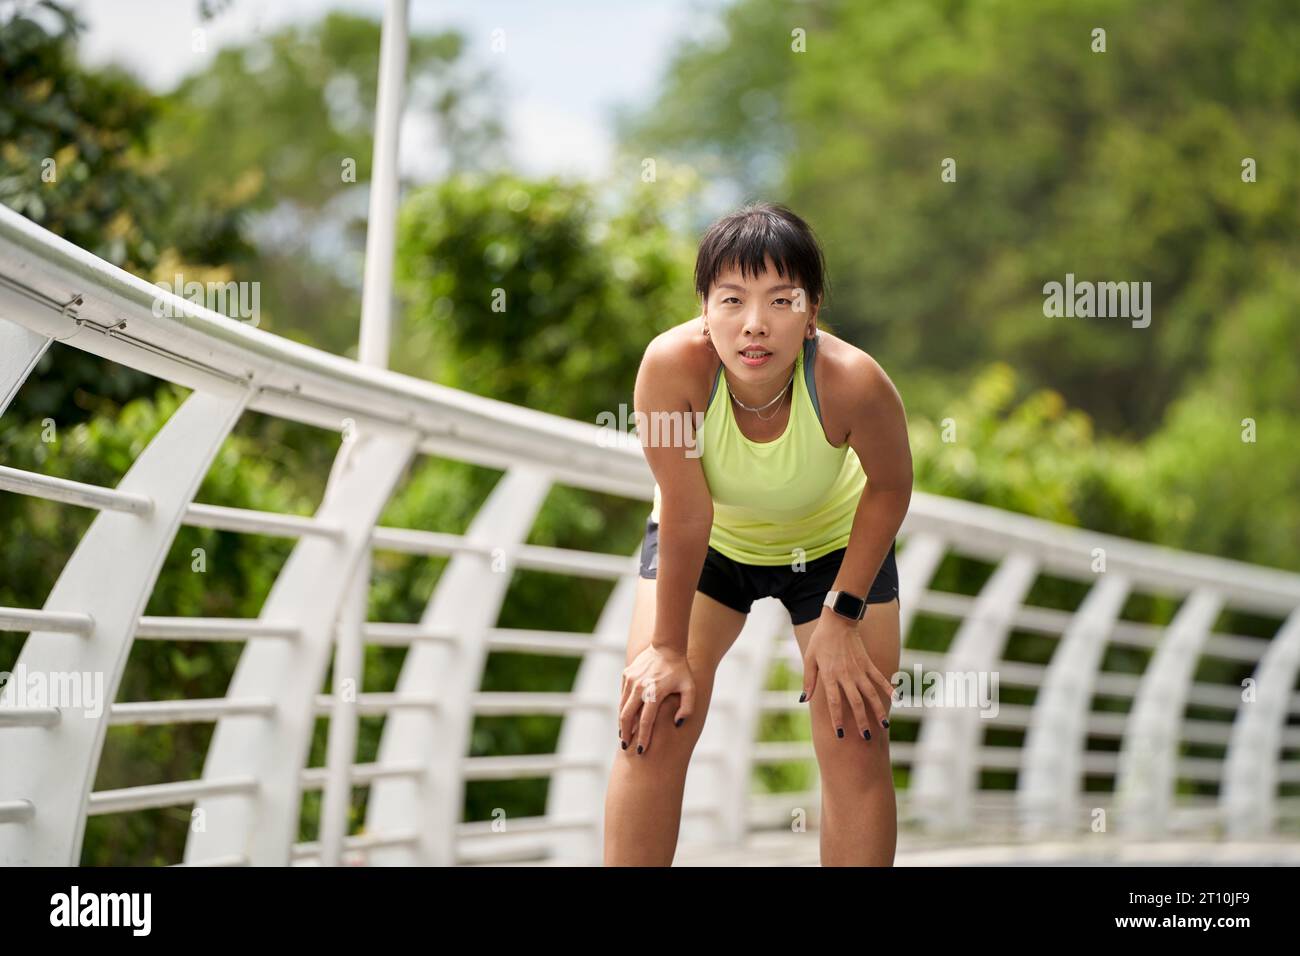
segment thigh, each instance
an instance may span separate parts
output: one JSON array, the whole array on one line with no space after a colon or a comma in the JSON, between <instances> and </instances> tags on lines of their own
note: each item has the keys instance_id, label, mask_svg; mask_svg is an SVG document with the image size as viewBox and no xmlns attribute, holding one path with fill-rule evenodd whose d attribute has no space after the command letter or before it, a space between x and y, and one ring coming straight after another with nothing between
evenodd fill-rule
<instances>
[{"instance_id":1,"label":"thigh","mask_svg":"<svg viewBox=\"0 0 1300 956\"><path fill-rule=\"evenodd\" d=\"M840 778L860 782L874 774L889 774L888 731L877 724L869 728L872 735L869 741L861 738L851 711L846 706L842 719L846 737L838 738L820 679L809 702L814 746L822 771L824 784L832 785ZM900 653L899 602L893 601L869 604L866 613L857 630L858 637L865 651L878 671L890 682L899 669ZM806 655L809 642L818 622L814 620L795 627L795 636L802 656ZM887 713L892 701L887 697L884 701Z\"/></svg>"},{"instance_id":2,"label":"thigh","mask_svg":"<svg viewBox=\"0 0 1300 956\"><path fill-rule=\"evenodd\" d=\"M899 602L895 599L887 602L870 603L857 631L862 646L877 668L888 679L898 670L901 656ZM806 655L809 641L819 621L816 619L794 627L795 636L801 655Z\"/></svg>"},{"instance_id":3,"label":"thigh","mask_svg":"<svg viewBox=\"0 0 1300 956\"><path fill-rule=\"evenodd\" d=\"M687 659L697 680L702 672L707 672L709 677L738 637L748 616L698 591L694 593L688 628ZM657 597L657 579L638 577L625 662L625 667L649 645L653 637Z\"/></svg>"},{"instance_id":4,"label":"thigh","mask_svg":"<svg viewBox=\"0 0 1300 956\"><path fill-rule=\"evenodd\" d=\"M704 594L695 592L688 629L687 659L697 691L693 717L680 728L673 728L672 722L677 709L677 694L661 702L651 732L651 745L644 755L636 754L637 732L635 724L628 748L621 751L628 757L649 758L644 766L668 766L685 767L702 732L710 701L717 667L743 628L747 615L726 606ZM657 592L655 579L638 578L632 624L624 664L630 663L651 643L653 632Z\"/></svg>"}]
</instances>

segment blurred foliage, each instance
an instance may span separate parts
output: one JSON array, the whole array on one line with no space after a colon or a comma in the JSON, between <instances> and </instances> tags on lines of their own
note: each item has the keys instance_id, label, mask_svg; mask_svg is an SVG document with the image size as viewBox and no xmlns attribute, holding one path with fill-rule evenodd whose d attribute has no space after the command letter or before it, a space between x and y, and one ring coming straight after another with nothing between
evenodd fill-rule
<instances>
[{"instance_id":1,"label":"blurred foliage","mask_svg":"<svg viewBox=\"0 0 1300 956\"><path fill-rule=\"evenodd\" d=\"M1211 332L1244 300L1258 297L1270 268L1295 268L1300 185L1290 171L1300 164L1300 9L1290 0L1225 5L1214 0L1133 4L1120 0L803 2L742 0L725 9L720 30L701 30L686 38L657 98L622 124L629 154L695 164L745 194L781 198L818 227L836 289L827 316L850 339L879 354L902 384L921 369L967 381L991 355L1011 363L1031 384L1053 388L1109 433L1143 437L1159 427L1165 409L1205 367ZM1154 306L1151 327L1137 330L1121 319L1045 319L1042 286L1071 272L1080 280L1151 281ZM1255 305L1273 312L1300 339L1296 299L1276 296ZM1241 181L1244 157L1258 162L1258 182ZM940 163L955 158L957 182L942 182ZM1106 53L1092 52L1092 30L1107 30ZM806 30L806 53L792 53L792 30Z\"/></svg>"},{"instance_id":2,"label":"blurred foliage","mask_svg":"<svg viewBox=\"0 0 1300 956\"><path fill-rule=\"evenodd\" d=\"M665 224L666 209L688 196L691 182L670 180L653 189L633 189L614 216L599 216L590 187L551 180L538 184L501 173L490 177L459 177L415 191L404 204L399 225L398 288L407 304L402 344L395 351L395 367L460 389L592 423L601 411L618 412L619 402L629 404L643 344L659 332L684 320L682 306L692 301L690 268L694 251Z\"/></svg>"},{"instance_id":3,"label":"blurred foliage","mask_svg":"<svg viewBox=\"0 0 1300 956\"><path fill-rule=\"evenodd\" d=\"M380 50L380 23L361 16L336 11L313 23L289 25L217 51L210 64L183 80L162 102L155 135L170 146L163 175L178 193L219 208L238 195L248 208L246 229L257 249L235 278L260 282L264 329L340 354L355 354ZM468 70L463 61L465 40L459 33L412 33L408 46L404 136L415 132L439 145L435 154L454 172L499 158L501 133L498 111L491 108L489 77Z\"/></svg>"},{"instance_id":4,"label":"blurred foliage","mask_svg":"<svg viewBox=\"0 0 1300 956\"><path fill-rule=\"evenodd\" d=\"M87 70L76 61L76 39L84 26L66 5L50 3L0 5L0 202L67 240L128 271L150 278L160 262L182 260L206 267L227 266L247 258L251 250L239 233L240 202L209 203L169 185L163 173L171 160L154 133L160 112L160 101L119 68ZM156 385L148 376L122 366L109 367L83 352L71 351L57 367L47 353L35 370L31 387L22 389L8 414L21 419L55 416L66 426L150 392Z\"/></svg>"},{"instance_id":5,"label":"blurred foliage","mask_svg":"<svg viewBox=\"0 0 1300 956\"><path fill-rule=\"evenodd\" d=\"M1094 437L1091 419L1081 411L1069 408L1060 394L1050 389L1037 389L1028 395L1011 365L999 362L986 367L965 395L952 397L946 417L935 422L917 413L908 418L916 486L925 491L1033 515L1064 524L1104 529L1109 533L1150 541L1168 519L1160 501L1147 495L1141 480L1142 456L1136 448L1116 440Z\"/></svg>"}]
</instances>

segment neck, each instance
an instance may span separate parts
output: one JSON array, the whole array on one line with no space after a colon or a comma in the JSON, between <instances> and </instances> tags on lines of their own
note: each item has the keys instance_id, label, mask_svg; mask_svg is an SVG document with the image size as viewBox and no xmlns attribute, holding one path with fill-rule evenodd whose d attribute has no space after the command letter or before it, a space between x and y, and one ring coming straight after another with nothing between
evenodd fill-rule
<instances>
[{"instance_id":1,"label":"neck","mask_svg":"<svg viewBox=\"0 0 1300 956\"><path fill-rule=\"evenodd\" d=\"M736 383L731 380L729 373L724 364L723 374L732 395L739 401L752 408L766 405L770 401L773 405L762 410L760 414L771 414L778 405L772 400L787 390L792 381L796 363L793 363L782 371L780 375L767 384L753 385L746 383Z\"/></svg>"}]
</instances>

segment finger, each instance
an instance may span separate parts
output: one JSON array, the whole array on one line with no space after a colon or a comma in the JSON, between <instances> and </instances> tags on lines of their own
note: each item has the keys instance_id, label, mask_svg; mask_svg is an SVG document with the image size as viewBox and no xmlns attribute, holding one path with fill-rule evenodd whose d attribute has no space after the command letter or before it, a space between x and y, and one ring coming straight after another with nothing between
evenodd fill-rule
<instances>
[{"instance_id":1,"label":"finger","mask_svg":"<svg viewBox=\"0 0 1300 956\"><path fill-rule=\"evenodd\" d=\"M855 683L853 696L856 702L854 710L859 723L859 736L868 741L872 739L871 729L878 719L878 713L875 709L878 692L865 675L860 675Z\"/></svg>"},{"instance_id":2,"label":"finger","mask_svg":"<svg viewBox=\"0 0 1300 956\"><path fill-rule=\"evenodd\" d=\"M622 681L620 695L620 708L625 704L628 698L632 694L636 679L627 667L625 668L622 675Z\"/></svg>"},{"instance_id":3,"label":"finger","mask_svg":"<svg viewBox=\"0 0 1300 956\"><path fill-rule=\"evenodd\" d=\"M627 699L620 711L620 733L622 744L622 749L628 749L632 733L635 727L639 712L642 707L642 701L640 695L634 692L629 694ZM629 686L634 689L636 682L631 682Z\"/></svg>"},{"instance_id":4,"label":"finger","mask_svg":"<svg viewBox=\"0 0 1300 956\"><path fill-rule=\"evenodd\" d=\"M819 671L815 658L805 658L804 663L804 671L802 691L800 702L811 701L817 683Z\"/></svg>"},{"instance_id":5,"label":"finger","mask_svg":"<svg viewBox=\"0 0 1300 956\"><path fill-rule=\"evenodd\" d=\"M618 706L619 720L619 736L621 740L625 740L628 733L629 725L626 719L625 714L631 691L632 683L625 671L622 677L622 683L620 697Z\"/></svg>"},{"instance_id":6,"label":"finger","mask_svg":"<svg viewBox=\"0 0 1300 956\"><path fill-rule=\"evenodd\" d=\"M617 709L619 717L618 733L620 741L625 738L625 731L622 716L623 710L627 702L628 688L628 678L627 678L626 670L621 674L619 699Z\"/></svg>"},{"instance_id":7,"label":"finger","mask_svg":"<svg viewBox=\"0 0 1300 956\"><path fill-rule=\"evenodd\" d=\"M863 694L869 694L867 699L874 715L873 723L877 723L887 728L888 704L893 688L882 676L868 655L865 661L862 676L867 680L867 686Z\"/></svg>"},{"instance_id":8,"label":"finger","mask_svg":"<svg viewBox=\"0 0 1300 956\"><path fill-rule=\"evenodd\" d=\"M870 663L869 677L874 678L873 685L878 689L880 706L877 715L881 726L887 729L889 725L889 711L895 689L891 681L882 674L874 665Z\"/></svg>"},{"instance_id":9,"label":"finger","mask_svg":"<svg viewBox=\"0 0 1300 956\"><path fill-rule=\"evenodd\" d=\"M638 740L635 753L642 754L647 751L650 745L653 727L660 705L657 700L651 699L644 703L638 728Z\"/></svg>"},{"instance_id":10,"label":"finger","mask_svg":"<svg viewBox=\"0 0 1300 956\"><path fill-rule=\"evenodd\" d=\"M674 720L674 726L681 727L684 721L693 715L695 704L695 689L693 681L681 689L678 708Z\"/></svg>"},{"instance_id":11,"label":"finger","mask_svg":"<svg viewBox=\"0 0 1300 956\"><path fill-rule=\"evenodd\" d=\"M823 682L825 700L830 711L831 723L836 732L836 736L840 738L844 737L843 721L841 713L841 694L836 681L829 679Z\"/></svg>"},{"instance_id":12,"label":"finger","mask_svg":"<svg viewBox=\"0 0 1300 956\"><path fill-rule=\"evenodd\" d=\"M853 675L843 681L842 688L845 702L848 706L852 716L852 724L856 726L856 736L862 739L870 740L870 730L871 716L868 711L868 706L864 699L864 689L869 691L870 687L864 676Z\"/></svg>"}]
</instances>

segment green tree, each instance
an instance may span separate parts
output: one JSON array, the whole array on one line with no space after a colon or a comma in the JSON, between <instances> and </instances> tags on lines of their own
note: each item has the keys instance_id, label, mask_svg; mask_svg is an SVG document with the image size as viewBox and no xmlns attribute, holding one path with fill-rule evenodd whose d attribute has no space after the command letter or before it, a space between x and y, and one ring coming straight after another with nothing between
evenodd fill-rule
<instances>
[{"instance_id":1,"label":"green tree","mask_svg":"<svg viewBox=\"0 0 1300 956\"><path fill-rule=\"evenodd\" d=\"M171 187L160 174L171 160L153 132L160 112L159 99L118 69L89 70L77 63L77 42L84 25L65 4L44 3L0 7L0 202L67 240L128 271L149 278L160 261L181 259L208 267L238 262L252 252L238 230L242 206L236 201L208 203ZM106 407L111 408L153 391L157 383L144 374L119 366L110 366L78 350L69 350L57 365L48 353L6 414L6 422L52 417L69 426Z\"/></svg>"},{"instance_id":2,"label":"green tree","mask_svg":"<svg viewBox=\"0 0 1300 956\"><path fill-rule=\"evenodd\" d=\"M262 328L339 354L356 351L381 30L378 21L337 11L309 24L293 25L219 50L210 65L185 79L163 99L154 134L170 149L165 177L176 193L193 198L197 206L220 206L236 195L246 204L245 228L256 246L254 255L238 266L236 278L261 284ZM492 88L489 77L470 71L463 62L465 39L456 32L411 35L409 45L403 134L432 138L451 171L500 161L501 127L491 106ZM444 171L426 168L424 176Z\"/></svg>"},{"instance_id":3,"label":"green tree","mask_svg":"<svg viewBox=\"0 0 1300 956\"><path fill-rule=\"evenodd\" d=\"M399 227L398 285L405 307L396 368L460 389L568 417L593 422L601 411L618 412L619 402L631 407L631 390L645 345L656 334L697 314L691 279L693 249L667 222L667 211L691 192L692 182L669 180L632 189L614 203L616 213L599 215L593 187L554 180L531 182L506 174L452 178L413 193L403 207Z\"/></svg>"},{"instance_id":4,"label":"green tree","mask_svg":"<svg viewBox=\"0 0 1300 956\"><path fill-rule=\"evenodd\" d=\"M1030 382L1056 389L1110 433L1144 436L1159 426L1164 409L1206 362L1204 346L1217 321L1255 291L1270 258L1285 263L1296 251L1300 185L1287 172L1300 162L1300 71L1294 51L1300 38L1300 10L1283 0L1228 7L1211 0L1134 4L1111 0L984 3L955 0L789 3L782 0L742 0L724 12L722 33L687 43L670 70L663 94L624 126L629 152L699 163L745 192L772 192L813 221L825 241L835 290L828 319L879 353L903 376L922 367L965 378L994 356L1012 363ZM1120 320L1049 319L1043 316L1043 285L1070 272L1083 280L1150 281L1155 315L1145 331ZM1244 157L1258 161L1258 182L1242 182ZM955 159L956 182L941 180L941 161ZM1106 52L1093 52L1093 29L1106 29ZM806 53L793 51L797 29L805 32Z\"/></svg>"},{"instance_id":5,"label":"green tree","mask_svg":"<svg viewBox=\"0 0 1300 956\"><path fill-rule=\"evenodd\" d=\"M721 13L721 28L684 43L659 95L621 126L626 154L697 166L733 188L732 197L778 197L811 220L826 245L832 288L827 314L837 331L874 354L897 381L913 420L939 422L989 387L988 364L1007 363L1018 390L1059 395L1061 407L1083 410L1101 435L1130 439L1131 445L1077 439L1096 462L1089 466L1051 440L1059 464L1039 459L1033 444L1047 437L994 418L972 446L943 448L918 471L918 487L1174 545L1287 567L1300 567L1300 511L1288 490L1300 486L1300 459L1286 452L1299 432L1293 356L1300 333L1300 287L1281 278L1298 272L1300 185L1287 171L1299 165L1300 9L1283 0L1228 7L1206 0L1133 4L1109 0L984 3L964 0L892 0L868 5L839 1L740 0ZM1152 324L1140 330L1124 319L1047 318L1042 287L1068 273L1082 280L1151 282ZM1076 488L1042 484L1040 470L1064 465ZM1258 422L1258 442L1241 441L1244 419ZM941 162L955 160L956 182L943 181ZM1095 49L1097 28L1105 29L1105 53Z\"/></svg>"}]
</instances>

